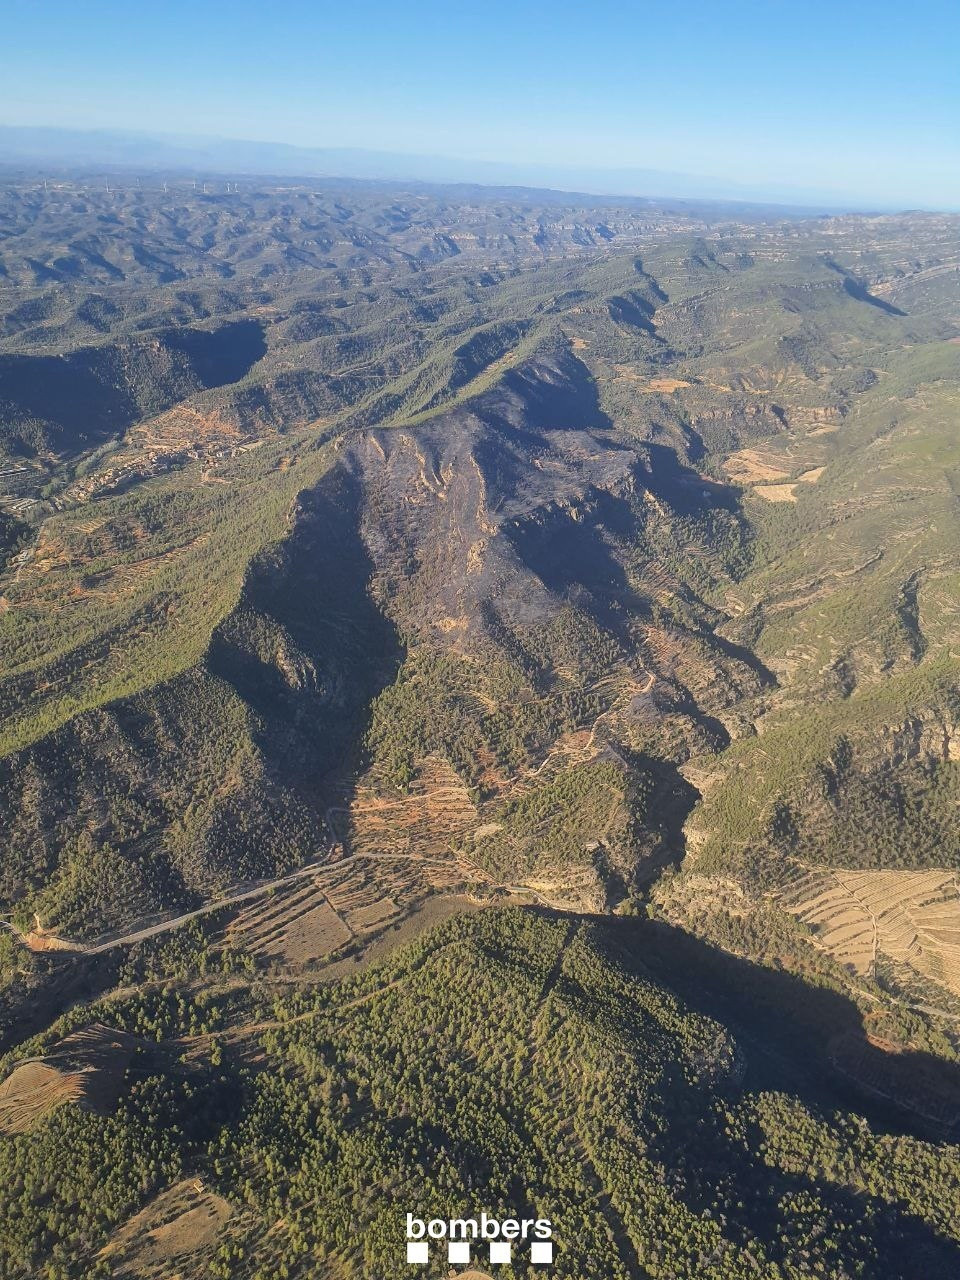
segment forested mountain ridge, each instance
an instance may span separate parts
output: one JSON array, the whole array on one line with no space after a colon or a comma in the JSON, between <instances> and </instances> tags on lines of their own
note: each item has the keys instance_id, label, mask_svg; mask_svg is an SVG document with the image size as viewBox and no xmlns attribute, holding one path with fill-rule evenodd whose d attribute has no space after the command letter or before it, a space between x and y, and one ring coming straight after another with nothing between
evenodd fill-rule
<instances>
[{"instance_id":1,"label":"forested mountain ridge","mask_svg":"<svg viewBox=\"0 0 960 1280\"><path fill-rule=\"evenodd\" d=\"M59 1093L0 1084L0 1126L48 1134L35 1174L61 1143L116 1143L157 1170L69 1238L21 1204L3 1262L8 1274L168 1273L173 1260L134 1258L120 1223L198 1170L215 1181L214 1233L197 1244L183 1274L372 1275L390 1263L391 1222L367 1222L368 1247L303 1224L313 1167L245 1183L264 1114L281 1115L300 1144L306 1121L258 1075L265 1051L327 1104L345 1078L318 1161L382 1122L385 1132L347 1160L342 1182L311 1189L357 1211L370 1169L439 1167L460 1140L435 1138L445 1102L411 1103L384 1066L357 1076L355 1043L327 1050L311 1019L367 999L401 1062L419 961L449 930L458 959L447 976L495 968L521 937L504 989L527 1001L525 970L554 935L596 976L546 1014L551 1035L609 1046L592 1086L565 1076L516 1098L517 1116L547 1115L567 1163L526 1173L523 1194L575 1205L585 1188L567 1180L578 1159L608 1222L559 1274L909 1275L913 1248L930 1274L950 1274L957 1243L944 1206L955 1189L960 942L956 813L960 745L956 411L960 398L960 223L947 216L810 219L520 195L323 185L230 192L95 190L71 179L44 192L20 180L0 188L0 708L0 804L7 841L0 877L7 1070L35 1050L59 1073L103 1026L161 1046L132 1048L124 1079L63 1108ZM684 1028L710 1016L717 1059L688 1098L680 1058L609 1003L637 999L637 963ZM676 1243L659 1246L601 1133L615 1125L653 1161L642 1187L671 1186ZM146 1153L155 1106L184 1117L210 1096L216 1122L199 1142ZM706 1106L712 1137L683 1170L656 1166L652 1124L691 1126ZM677 1121L641 1090L629 1116L602 1120L621 1060L663 1072L654 1091ZM420 1080L459 1060L457 1016L435 1010ZM501 1070L478 1042L464 1073L467 1114ZM861 1110L875 1127L853 1172L822 1152L848 1148ZM494 1149L473 1166L478 1199L501 1196ZM909 1189L891 1182L889 1141L919 1170ZM515 1059L555 1052L535 1018ZM792 1238L809 1207L818 1241L807 1257ZM435 919L483 908L483 916L413 938ZM196 910L205 914L148 942L139 933ZM288 1224L270 1246L262 1242L265 1204ZM740 1001L739 991L796 1030L772 1028ZM770 1176L755 1187L745 1158L760 1153ZM452 1169L431 1191L457 1208ZM407 1114L430 1150L404 1146ZM756 1194L767 1208L755 1217L735 1203Z\"/></svg>"},{"instance_id":2,"label":"forested mountain ridge","mask_svg":"<svg viewBox=\"0 0 960 1280\"><path fill-rule=\"evenodd\" d=\"M647 972L642 957L650 950L671 959L670 938L636 922L591 923L516 909L452 920L360 977L245 1003L235 984L211 1001L223 973L207 968L207 995L184 979L201 954L194 945L137 956L120 979L140 978L143 988L74 1012L73 1021L92 1017L98 1041L127 1036L135 1083L117 1102L60 1106L30 1134L10 1134L1 1144L7 1217L0 1243L0 1274L17 1276L29 1267L51 1275L375 1276L403 1265L406 1206L463 1218L518 1204L552 1221L556 1248L553 1275L747 1277L950 1274L957 1257L957 1148L877 1131L855 1114L829 1110L746 1078L744 1053L719 1024L686 1006ZM60 1063L68 1022L33 1047ZM446 1275L446 1262L435 1256L425 1274ZM180 975L176 997L156 980ZM533 1275L519 1255L513 1271Z\"/></svg>"}]
</instances>

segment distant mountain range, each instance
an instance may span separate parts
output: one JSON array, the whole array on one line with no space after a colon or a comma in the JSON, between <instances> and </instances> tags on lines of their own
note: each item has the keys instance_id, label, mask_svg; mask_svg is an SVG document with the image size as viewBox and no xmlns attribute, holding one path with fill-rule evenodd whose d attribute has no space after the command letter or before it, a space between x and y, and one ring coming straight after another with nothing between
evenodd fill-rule
<instances>
[{"instance_id":1,"label":"distant mountain range","mask_svg":"<svg viewBox=\"0 0 960 1280\"><path fill-rule=\"evenodd\" d=\"M722 178L632 167L606 169L536 163L510 163L348 148L295 146L287 144L211 137L0 125L0 164L51 166L112 166L228 174L260 174L442 183L464 183L557 190L589 194L762 203L833 212L864 208L864 201L848 193L787 187L777 184L739 184Z\"/></svg>"}]
</instances>

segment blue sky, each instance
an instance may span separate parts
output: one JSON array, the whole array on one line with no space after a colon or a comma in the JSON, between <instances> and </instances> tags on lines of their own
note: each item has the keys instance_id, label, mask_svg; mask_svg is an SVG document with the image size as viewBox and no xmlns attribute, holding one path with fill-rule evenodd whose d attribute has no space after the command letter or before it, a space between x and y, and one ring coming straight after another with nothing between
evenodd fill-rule
<instances>
[{"instance_id":1,"label":"blue sky","mask_svg":"<svg viewBox=\"0 0 960 1280\"><path fill-rule=\"evenodd\" d=\"M0 0L5 57L0 89L0 123L133 129L372 149L578 168L645 168L707 175L742 184L857 196L868 202L960 207L960 3L823 0L636 3L494 0L479 4L424 0L249 3L245 0L166 0L156 5L127 0Z\"/></svg>"}]
</instances>

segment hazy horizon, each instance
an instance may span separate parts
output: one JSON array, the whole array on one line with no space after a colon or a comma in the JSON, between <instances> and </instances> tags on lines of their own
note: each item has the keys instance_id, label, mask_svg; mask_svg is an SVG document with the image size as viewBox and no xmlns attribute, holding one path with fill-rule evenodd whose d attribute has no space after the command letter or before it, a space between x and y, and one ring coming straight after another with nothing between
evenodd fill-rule
<instances>
[{"instance_id":1,"label":"hazy horizon","mask_svg":"<svg viewBox=\"0 0 960 1280\"><path fill-rule=\"evenodd\" d=\"M56 0L42 9L19 2L7 7L5 34L10 56L0 96L0 120L9 126L145 132L304 148L364 151L457 164L464 173L530 173L529 185L553 185L552 174L594 174L598 194L612 194L608 174L647 173L696 177L701 190L617 193L881 207L960 207L960 95L952 62L960 33L960 15L952 5L928 2L908 27L892 4L831 6L819 0L798 10L740 0L726 7L694 2L681 12L625 11L603 0L586 17L572 6L491 4L481 18L451 12L430 0L397 11L382 2L322 14L298 0L272 13L268 25L252 3L191 5L171 0L163 25L112 0L80 8Z\"/></svg>"},{"instance_id":2,"label":"hazy horizon","mask_svg":"<svg viewBox=\"0 0 960 1280\"><path fill-rule=\"evenodd\" d=\"M457 156L408 153L357 147L303 147L277 140L256 140L133 130L73 129L45 125L11 126L0 121L0 165L55 170L142 171L162 175L233 176L372 181L509 188L609 200L626 199L742 204L811 212L889 212L906 209L906 202L861 199L849 191L733 182L717 175L665 171L636 167L610 168L469 160ZM953 212L951 206L913 205L934 212Z\"/></svg>"}]
</instances>

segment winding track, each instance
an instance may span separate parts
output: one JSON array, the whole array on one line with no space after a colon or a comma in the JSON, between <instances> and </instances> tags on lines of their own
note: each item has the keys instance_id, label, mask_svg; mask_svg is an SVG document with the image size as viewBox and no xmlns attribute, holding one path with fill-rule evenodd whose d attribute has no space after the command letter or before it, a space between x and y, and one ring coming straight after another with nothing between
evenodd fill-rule
<instances>
[{"instance_id":1,"label":"winding track","mask_svg":"<svg viewBox=\"0 0 960 1280\"><path fill-rule=\"evenodd\" d=\"M332 862L328 860L314 861L286 875L266 881L262 881L209 901L197 908L139 928L125 934L108 937L92 944L74 943L67 939L57 939L62 944L56 954L90 956L102 954L118 947L130 945L178 928L191 920L211 914L226 907L252 899L278 887L315 875L320 871L334 867L340 868L358 861L411 861L446 866L446 860L438 858L433 859L414 854L379 854L375 859L368 854L354 854ZM509 893L526 893L535 897L540 905L550 907L550 903L539 894L525 886L507 885L495 885ZM0 924L22 940L23 934L9 921L0 919ZM482 879L489 879L477 870Z\"/></svg>"}]
</instances>

